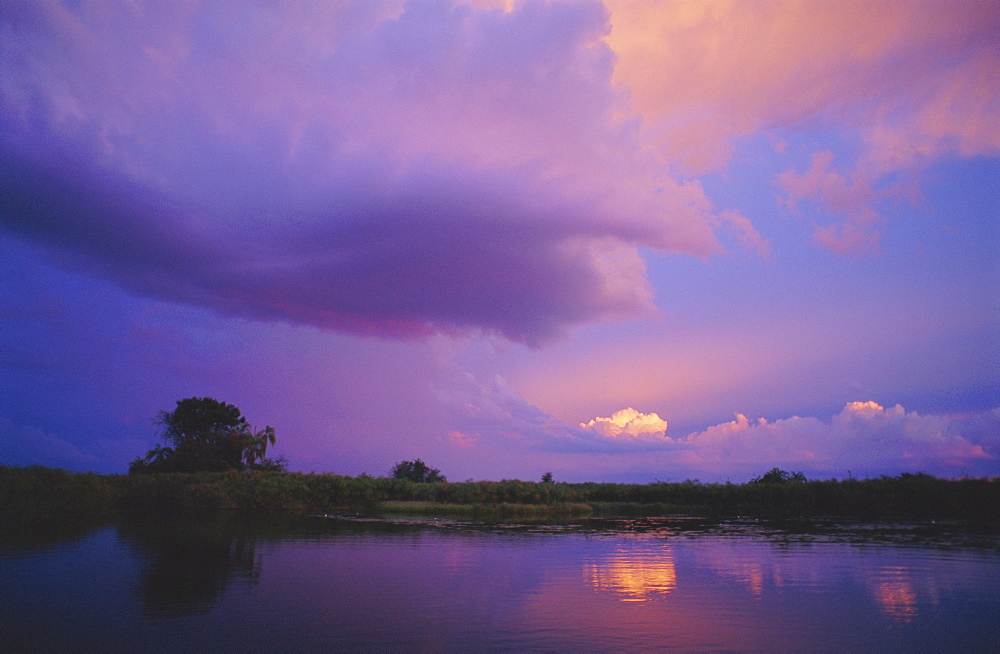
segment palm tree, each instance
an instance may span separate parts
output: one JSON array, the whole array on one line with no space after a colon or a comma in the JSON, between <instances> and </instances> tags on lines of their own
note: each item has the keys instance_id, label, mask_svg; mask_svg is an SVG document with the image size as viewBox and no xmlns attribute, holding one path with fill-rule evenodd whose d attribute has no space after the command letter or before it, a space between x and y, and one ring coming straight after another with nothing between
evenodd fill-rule
<instances>
[{"instance_id":1,"label":"palm tree","mask_svg":"<svg viewBox=\"0 0 1000 654\"><path fill-rule=\"evenodd\" d=\"M173 447L165 447L157 444L153 449L147 452L145 456L134 459L129 465L129 473L135 473L148 472L162 466L174 453Z\"/></svg>"},{"instance_id":2,"label":"palm tree","mask_svg":"<svg viewBox=\"0 0 1000 654\"><path fill-rule=\"evenodd\" d=\"M273 427L268 426L263 429L249 435L245 451L245 456L248 467L252 467L259 461L263 461L266 457L266 453L268 444L274 445L276 441L276 435Z\"/></svg>"},{"instance_id":3,"label":"palm tree","mask_svg":"<svg viewBox=\"0 0 1000 654\"><path fill-rule=\"evenodd\" d=\"M153 449L148 452L147 453L143 460L148 464L157 464L167 460L174 454L174 449L168 446L161 446L160 444L156 444Z\"/></svg>"}]
</instances>

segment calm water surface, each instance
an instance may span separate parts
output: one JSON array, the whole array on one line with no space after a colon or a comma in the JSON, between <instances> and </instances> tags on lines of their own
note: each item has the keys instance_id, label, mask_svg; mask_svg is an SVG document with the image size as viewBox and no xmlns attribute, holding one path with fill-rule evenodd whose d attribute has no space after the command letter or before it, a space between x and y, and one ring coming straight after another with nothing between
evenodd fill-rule
<instances>
[{"instance_id":1,"label":"calm water surface","mask_svg":"<svg viewBox=\"0 0 1000 654\"><path fill-rule=\"evenodd\" d=\"M0 651L248 651L359 650L374 651L595 650L823 650L1000 651L1000 543L995 536L973 536L930 527L814 524L807 528L751 522L710 523L680 519L582 521L566 525L494 525L435 520L368 520L318 517L291 521L174 520L122 522L97 528L3 535L0 559Z\"/></svg>"}]
</instances>

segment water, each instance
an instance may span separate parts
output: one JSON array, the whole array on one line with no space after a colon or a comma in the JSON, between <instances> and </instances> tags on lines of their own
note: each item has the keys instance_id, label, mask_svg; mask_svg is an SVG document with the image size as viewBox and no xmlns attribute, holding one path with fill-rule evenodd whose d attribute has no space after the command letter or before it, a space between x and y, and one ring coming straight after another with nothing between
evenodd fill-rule
<instances>
[{"instance_id":1,"label":"water","mask_svg":"<svg viewBox=\"0 0 1000 654\"><path fill-rule=\"evenodd\" d=\"M95 528L53 529L48 533L3 534L0 557L0 651L487 651L796 650L997 651L1000 647L1000 554L997 536L977 536L928 527L816 524L799 527L742 521L711 523L681 519L583 521L564 525L494 525L433 520L369 520L318 518L245 522L230 520L125 521Z\"/></svg>"}]
</instances>

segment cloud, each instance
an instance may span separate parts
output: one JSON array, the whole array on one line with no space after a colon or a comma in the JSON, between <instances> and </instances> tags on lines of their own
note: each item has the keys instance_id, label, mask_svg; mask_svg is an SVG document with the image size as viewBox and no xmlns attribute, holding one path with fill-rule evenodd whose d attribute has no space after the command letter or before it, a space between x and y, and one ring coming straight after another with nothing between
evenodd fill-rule
<instances>
[{"instance_id":1,"label":"cloud","mask_svg":"<svg viewBox=\"0 0 1000 654\"><path fill-rule=\"evenodd\" d=\"M875 190L872 180L856 173L849 182L843 175L832 168L833 153L828 151L813 152L809 169L802 174L789 170L777 175L777 183L785 192L784 203L794 211L806 199L816 206L843 219L830 225L815 227L814 240L823 247L842 255L871 253L876 250L880 236L878 226L882 219L875 207L883 200L896 191L892 188Z\"/></svg>"},{"instance_id":2,"label":"cloud","mask_svg":"<svg viewBox=\"0 0 1000 654\"><path fill-rule=\"evenodd\" d=\"M753 470L776 465L817 474L842 474L849 470L892 473L921 471L952 475L968 472L995 474L1000 470L1000 440L996 431L985 437L971 424L991 421L998 426L996 411L981 415L971 421L967 418L942 415L925 415L906 411L900 404L887 409L874 401L850 402L827 422L814 417L793 417L770 422L763 418L752 420L738 413L733 421L713 426L679 440L691 447L680 454L682 464L696 469L717 470Z\"/></svg>"},{"instance_id":3,"label":"cloud","mask_svg":"<svg viewBox=\"0 0 1000 654\"><path fill-rule=\"evenodd\" d=\"M0 228L47 248L62 264L97 274L145 296L207 307L227 315L312 325L355 333L405 337L435 332L486 331L536 345L578 325L646 315L654 309L639 247L704 256L721 250L712 232L714 208L699 184L673 179L642 141L625 93L612 82L616 56L602 39L608 31L607 14L599 3L525 3L507 12L447 3L283 3L252 8L181 2L130 6L21 4L3 13L0 84L0 172L6 180L0 199Z\"/></svg>"},{"instance_id":4,"label":"cloud","mask_svg":"<svg viewBox=\"0 0 1000 654\"><path fill-rule=\"evenodd\" d=\"M729 230L745 248L754 252L764 260L769 260L771 256L771 247L769 241L760 234L749 219L737 210L728 209L720 212L718 216L719 222Z\"/></svg>"},{"instance_id":5,"label":"cloud","mask_svg":"<svg viewBox=\"0 0 1000 654\"><path fill-rule=\"evenodd\" d=\"M598 418L576 426L570 425L530 402L512 388L503 377L496 376L486 384L466 371L449 379L442 377L437 396L448 409L448 423L456 426L455 431L449 434L449 441L462 448L501 446L504 451L547 452L565 455L590 454L621 454L660 450L673 442L666 436L667 422L654 413L645 414L628 407L607 418Z\"/></svg>"},{"instance_id":6,"label":"cloud","mask_svg":"<svg viewBox=\"0 0 1000 654\"><path fill-rule=\"evenodd\" d=\"M464 446L477 441L483 442L487 439L525 446L529 449L571 449L578 441L580 433L538 407L531 404L509 386L504 377L496 376L488 383L484 383L471 374L456 368L452 378L444 377L438 385L438 398L449 410L450 417L449 422L457 426L452 439Z\"/></svg>"},{"instance_id":7,"label":"cloud","mask_svg":"<svg viewBox=\"0 0 1000 654\"><path fill-rule=\"evenodd\" d=\"M987 0L960 3L847 1L824 3L771 0L749 3L726 0L699 0L666 3L608 0L613 28L606 40L618 56L614 78L629 88L636 108L644 118L642 130L680 170L692 175L725 168L739 139L762 130L778 135L784 152L790 139L814 150L816 133L832 134L855 155L836 171L826 162L823 188L787 189L790 204L809 196L839 218L832 224L818 224L814 236L818 245L847 255L872 250L878 243L880 215L872 200L885 195L906 199L913 192L893 180L902 173L913 176L932 163L951 157L995 156L1000 150L1000 103L1000 79L995 74L1000 62L995 36L1000 28L1000 7ZM819 182L813 169L802 176ZM778 181L784 186L791 181L787 172ZM824 147L816 155L825 159Z\"/></svg>"},{"instance_id":8,"label":"cloud","mask_svg":"<svg viewBox=\"0 0 1000 654\"><path fill-rule=\"evenodd\" d=\"M533 345L542 343L580 325L649 315L656 309L639 248L706 256L722 251L713 231L729 230L739 243L767 259L770 246L742 212L716 209L692 174L724 168L738 140L760 129L780 131L785 139L819 126L860 140L852 171L837 170L822 149L805 173L789 169L779 179L789 205L829 211L839 218L815 226L817 244L850 254L876 247L883 217L872 203L902 192L887 181L896 173L947 157L997 153L997 54L989 46L1000 20L994 4L884 3L830 4L698 2L656 3L608 1L569 3L362 2L258 5L252 8L190 2L119 5L16 3L0 16L0 175L0 229L45 247L60 264L101 276L145 296L209 308L226 315L310 325L352 333L403 338L431 333L488 332Z\"/></svg>"},{"instance_id":9,"label":"cloud","mask_svg":"<svg viewBox=\"0 0 1000 654\"><path fill-rule=\"evenodd\" d=\"M98 457L80 448L57 435L46 433L38 427L18 425L6 418L0 418L0 460L9 465L20 465L39 464L60 467L75 467L91 465L98 461Z\"/></svg>"},{"instance_id":10,"label":"cloud","mask_svg":"<svg viewBox=\"0 0 1000 654\"><path fill-rule=\"evenodd\" d=\"M630 440L667 440L666 433L669 424L656 413L642 413L631 407L614 412L609 418L599 417L579 425L581 429L587 430L606 438Z\"/></svg>"},{"instance_id":11,"label":"cloud","mask_svg":"<svg viewBox=\"0 0 1000 654\"><path fill-rule=\"evenodd\" d=\"M596 469L612 464L606 456L627 457L641 453L645 460L631 464L643 469L652 464L665 473L707 476L717 479L733 475L751 477L775 466L806 473L809 477L892 474L921 471L944 476L988 476L1000 473L1000 410L966 415L923 415L897 405L887 408L873 401L848 402L840 412L828 419L795 416L771 421L765 418L753 419L737 412L734 419L676 439L666 436L667 422L655 413L643 413L631 407L572 427L525 400L499 377L484 385L466 373L463 393L456 392L454 383L441 398L452 403L449 423L458 426L448 439L468 453L482 447L498 447L503 451L546 452L567 456L597 456L589 465Z\"/></svg>"},{"instance_id":12,"label":"cloud","mask_svg":"<svg viewBox=\"0 0 1000 654\"><path fill-rule=\"evenodd\" d=\"M995 4L986 0L963 3L960 7L934 2L867 2L856 0L822 4L778 0L750 3L716 0L663 3L609 0L612 28L607 40L618 56L614 77L629 87L637 107L668 151L693 171L725 166L734 139L760 129L785 127L809 121L863 129L872 156L899 142L922 145L883 159L883 171L897 168L918 149L931 156L953 151L966 156L998 151L1000 138L994 129L998 109L995 105L997 52L993 46L1000 15Z\"/></svg>"}]
</instances>

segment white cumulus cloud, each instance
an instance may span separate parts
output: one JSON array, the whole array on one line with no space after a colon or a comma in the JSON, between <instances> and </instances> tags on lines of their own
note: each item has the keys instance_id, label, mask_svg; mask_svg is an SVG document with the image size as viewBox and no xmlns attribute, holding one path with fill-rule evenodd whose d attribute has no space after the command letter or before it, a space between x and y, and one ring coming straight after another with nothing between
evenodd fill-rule
<instances>
[{"instance_id":1,"label":"white cumulus cloud","mask_svg":"<svg viewBox=\"0 0 1000 654\"><path fill-rule=\"evenodd\" d=\"M598 417L578 426L583 429L607 438L640 439L666 439L666 432L669 424L656 413L643 413L631 407L614 412L610 417Z\"/></svg>"}]
</instances>

